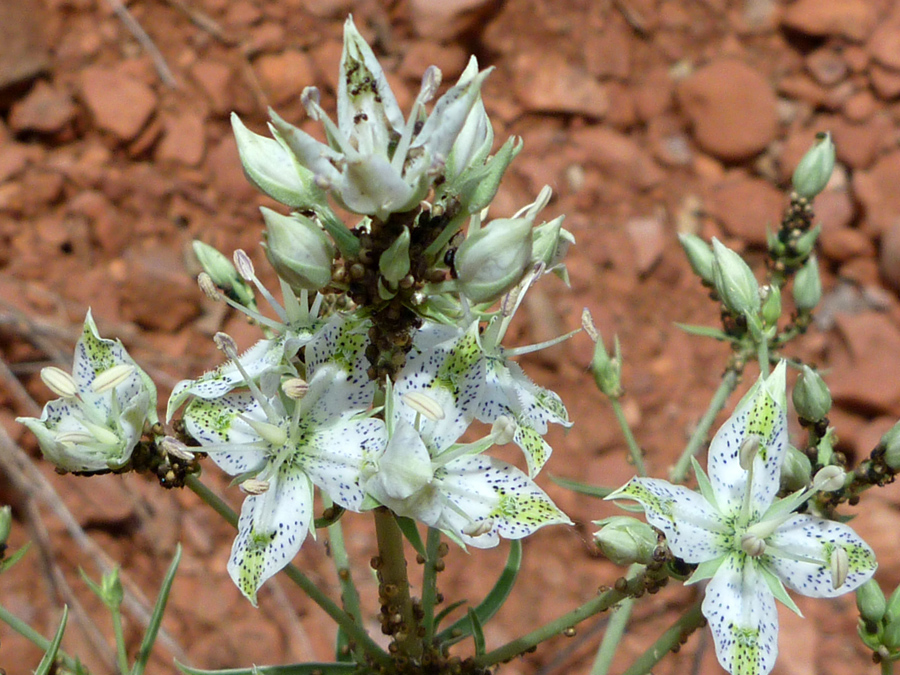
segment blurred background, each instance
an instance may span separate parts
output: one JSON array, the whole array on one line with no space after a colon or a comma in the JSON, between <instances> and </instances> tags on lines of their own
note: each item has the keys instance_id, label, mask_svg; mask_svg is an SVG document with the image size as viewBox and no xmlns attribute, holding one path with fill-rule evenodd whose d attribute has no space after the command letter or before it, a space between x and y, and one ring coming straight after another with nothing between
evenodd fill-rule
<instances>
[{"instance_id":1,"label":"blurred background","mask_svg":"<svg viewBox=\"0 0 900 675\"><path fill-rule=\"evenodd\" d=\"M43 365L71 368L71 351L89 305L104 337L119 336L157 383L163 403L173 384L219 362L211 334L225 329L245 348L259 337L254 327L198 292L189 242L198 238L227 252L244 247L270 282L259 242L262 226L258 205L276 206L244 180L227 115L236 110L251 129L264 134L266 107L319 137L298 101L305 85L319 86L326 110L333 110L343 22L349 12L381 59L400 104L407 111L429 64L442 68L445 88L455 81L470 54L494 69L483 90L499 145L512 134L526 141L495 202L493 215L511 215L548 183L556 194L544 217L563 214L577 241L568 258L572 288L551 277L532 290L511 334L514 343L539 342L579 326L582 308L588 306L605 338L618 334L625 358L626 411L652 474L664 477L706 406L727 361L728 347L682 334L673 323L717 323L719 313L682 257L677 232L716 236L745 253L763 279L766 227L777 228L792 170L818 131L831 130L840 162L828 190L816 200L825 296L815 326L788 351L823 368L836 401L831 417L850 463L865 457L900 414L900 7L891 0L640 0L278 0L0 0L0 501L14 507L13 548L34 541L26 561L0 577L0 603L46 635L53 634L63 602L73 608L64 646L99 674L114 672L108 617L77 575L78 566L96 578L102 565L119 561L128 593L127 634L136 650L147 611L178 540L186 547L151 673L173 673L172 657L198 667L217 668L333 658L333 635L324 615L283 578L265 586L256 610L241 597L224 571L233 532L189 492L166 491L142 476L59 477L14 417L37 415L50 394L36 375ZM531 377L561 394L576 425L566 434L550 431L555 451L541 482L577 525L543 530L526 541L523 571L510 602L485 629L489 648L566 612L623 573L594 552L591 521L615 513L610 505L558 488L547 474L614 486L633 474L614 417L587 372L593 346L584 335L570 341L522 360ZM856 635L853 595L826 602L797 599L806 619L782 611L780 675L876 672ZM878 579L889 594L900 581L900 488L890 486L866 497L854 525L880 556ZM601 616L501 669L506 674L588 673L606 618ZM693 601L695 590L672 587L639 603L612 670L620 673ZM492 585L508 553L504 544L494 551L453 552L437 582L448 603L464 597L476 603ZM368 517L350 514L343 520L374 634L376 587L367 563L376 549ZM720 673L708 632L702 629L654 671L658 673ZM10 675L32 671L42 654L4 625L0 627L0 666ZM337 585L322 536L305 544L295 563L337 597ZM242 495L210 464L203 477L238 507Z\"/></svg>"}]
</instances>

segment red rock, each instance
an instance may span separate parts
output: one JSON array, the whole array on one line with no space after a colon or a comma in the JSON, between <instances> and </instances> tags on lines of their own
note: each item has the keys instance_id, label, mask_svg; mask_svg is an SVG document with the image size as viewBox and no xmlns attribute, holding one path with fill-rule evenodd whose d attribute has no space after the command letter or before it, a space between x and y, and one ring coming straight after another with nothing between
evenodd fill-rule
<instances>
[{"instance_id":1,"label":"red rock","mask_svg":"<svg viewBox=\"0 0 900 675\"><path fill-rule=\"evenodd\" d=\"M627 80L631 76L634 42L632 36L632 29L622 22L611 22L609 26L602 31L588 31L585 38L584 51L585 67L590 74L599 79L612 78L622 80Z\"/></svg>"},{"instance_id":2,"label":"red rock","mask_svg":"<svg viewBox=\"0 0 900 675\"><path fill-rule=\"evenodd\" d=\"M848 409L866 412L895 413L900 402L900 359L890 358L873 358L873 355L891 355L900 353L900 332L887 315L873 312L866 312L854 315L837 315L836 325L847 350L835 355L829 383L834 401Z\"/></svg>"},{"instance_id":3,"label":"red rock","mask_svg":"<svg viewBox=\"0 0 900 675\"><path fill-rule=\"evenodd\" d=\"M782 17L782 25L805 34L816 36L842 36L854 41L860 42L865 40L874 28L877 17L875 8L871 0L798 0L787 8Z\"/></svg>"},{"instance_id":4,"label":"red rock","mask_svg":"<svg viewBox=\"0 0 900 675\"><path fill-rule=\"evenodd\" d=\"M887 229L884 233L881 239L879 255L879 266L881 274L883 278L891 288L900 293L900 222L895 220Z\"/></svg>"},{"instance_id":5,"label":"red rock","mask_svg":"<svg viewBox=\"0 0 900 675\"><path fill-rule=\"evenodd\" d=\"M866 121L876 112L878 105L874 95L868 90L862 90L848 98L844 104L843 108L843 112L847 119L855 123L861 123Z\"/></svg>"},{"instance_id":6,"label":"red rock","mask_svg":"<svg viewBox=\"0 0 900 675\"><path fill-rule=\"evenodd\" d=\"M894 225L900 212L900 192L897 188L900 183L900 151L894 151L878 160L868 171L860 171L855 173L852 180L855 195L862 205L865 217L864 228L875 236L881 236L887 233Z\"/></svg>"},{"instance_id":7,"label":"red rock","mask_svg":"<svg viewBox=\"0 0 900 675\"><path fill-rule=\"evenodd\" d=\"M205 119L203 115L189 110L177 116L171 116L166 119L164 125L164 135L155 155L158 161L176 161L188 166L198 166L204 157L206 147L205 134Z\"/></svg>"},{"instance_id":8,"label":"red rock","mask_svg":"<svg viewBox=\"0 0 900 675\"><path fill-rule=\"evenodd\" d=\"M315 47L311 50L310 55L314 63L317 77L316 81L322 85L327 91L335 91L334 84L338 76L340 63L342 52L342 43L337 40L326 40Z\"/></svg>"},{"instance_id":9,"label":"red rock","mask_svg":"<svg viewBox=\"0 0 900 675\"><path fill-rule=\"evenodd\" d=\"M843 263L853 258L871 256L875 254L875 248L870 239L858 230L850 228L842 228L828 231L823 230L820 240L821 249L824 255L835 262ZM819 196L816 201L818 207Z\"/></svg>"},{"instance_id":10,"label":"red rock","mask_svg":"<svg viewBox=\"0 0 900 675\"><path fill-rule=\"evenodd\" d=\"M247 180L243 172L234 138L231 134L227 134L207 155L205 164L211 169L214 187L222 195L227 195L234 199L243 200L252 200L256 198L257 192Z\"/></svg>"},{"instance_id":11,"label":"red rock","mask_svg":"<svg viewBox=\"0 0 900 675\"><path fill-rule=\"evenodd\" d=\"M868 71L869 78L876 93L882 100L890 100L900 96L900 73L884 67L877 64L873 64Z\"/></svg>"},{"instance_id":12,"label":"red rock","mask_svg":"<svg viewBox=\"0 0 900 675\"><path fill-rule=\"evenodd\" d=\"M827 48L821 48L811 53L806 60L806 66L817 82L822 85L828 87L835 85L846 77L848 68L840 53L833 49Z\"/></svg>"},{"instance_id":13,"label":"red rock","mask_svg":"<svg viewBox=\"0 0 900 675\"><path fill-rule=\"evenodd\" d=\"M302 4L303 10L321 18L343 18L352 10L353 4L353 0L302 0Z\"/></svg>"},{"instance_id":14,"label":"red rock","mask_svg":"<svg viewBox=\"0 0 900 675\"><path fill-rule=\"evenodd\" d=\"M419 41L412 43L405 53L399 67L398 72L403 76L419 81L428 67L435 64L441 71L445 81L457 78L468 62L468 53L460 46L455 44L443 45L430 41Z\"/></svg>"},{"instance_id":15,"label":"red rock","mask_svg":"<svg viewBox=\"0 0 900 675\"><path fill-rule=\"evenodd\" d=\"M120 71L100 66L92 66L82 71L80 79L82 97L98 127L113 134L121 141L131 141L137 136L150 119L157 105L156 95L146 84Z\"/></svg>"},{"instance_id":16,"label":"red rock","mask_svg":"<svg viewBox=\"0 0 900 675\"><path fill-rule=\"evenodd\" d=\"M648 153L634 140L628 136L602 126L588 126L573 132L571 142L574 146L573 155L581 163L587 165L596 165L602 170L621 180L625 180L641 189L648 189L660 183L663 178L663 172L654 162Z\"/></svg>"},{"instance_id":17,"label":"red rock","mask_svg":"<svg viewBox=\"0 0 900 675\"><path fill-rule=\"evenodd\" d=\"M127 252L125 258L127 273L121 284L121 314L125 320L132 321L145 328L171 333L200 314L200 295L194 281L185 271L181 257L175 250L156 245L140 248L133 248Z\"/></svg>"},{"instance_id":18,"label":"red rock","mask_svg":"<svg viewBox=\"0 0 900 675\"><path fill-rule=\"evenodd\" d=\"M848 45L842 50L842 55L850 70L855 73L861 73L865 71L869 64L870 60L869 54L862 46L856 45Z\"/></svg>"},{"instance_id":19,"label":"red rock","mask_svg":"<svg viewBox=\"0 0 900 675\"><path fill-rule=\"evenodd\" d=\"M87 220L90 228L92 239L97 242L104 252L111 255L117 255L122 252L131 240L133 225L131 220L123 216L101 191L89 190L80 193L67 202L67 209L68 213L81 216Z\"/></svg>"},{"instance_id":20,"label":"red rock","mask_svg":"<svg viewBox=\"0 0 900 675\"><path fill-rule=\"evenodd\" d=\"M764 246L766 242L766 228L777 229L785 203L784 195L767 181L742 175L727 178L723 183L714 187L706 202L708 212L718 220L728 234L739 238L752 246Z\"/></svg>"},{"instance_id":21,"label":"red rock","mask_svg":"<svg viewBox=\"0 0 900 675\"><path fill-rule=\"evenodd\" d=\"M865 169L871 165L892 127L890 120L882 114L872 116L865 124L854 124L839 116L823 116L817 126L822 129L831 131L836 150L837 159L852 169Z\"/></svg>"},{"instance_id":22,"label":"red rock","mask_svg":"<svg viewBox=\"0 0 900 675\"><path fill-rule=\"evenodd\" d=\"M644 276L651 272L660 260L665 249L666 243L663 223L655 215L650 217L634 218L630 220L624 225L634 250L636 271L639 275Z\"/></svg>"},{"instance_id":23,"label":"red rock","mask_svg":"<svg viewBox=\"0 0 900 675\"><path fill-rule=\"evenodd\" d=\"M704 150L723 160L736 161L748 158L760 152L777 137L778 127L775 94L767 81L749 65L735 59L721 59L703 67L681 82L678 88L678 98L685 113L692 123L695 139Z\"/></svg>"},{"instance_id":24,"label":"red rock","mask_svg":"<svg viewBox=\"0 0 900 675\"><path fill-rule=\"evenodd\" d=\"M9 123L10 129L17 133L28 131L44 133L54 133L60 131L74 120L76 113L75 105L68 94L43 81L39 81L27 96L14 104L10 112Z\"/></svg>"},{"instance_id":25,"label":"red rock","mask_svg":"<svg viewBox=\"0 0 900 675\"><path fill-rule=\"evenodd\" d=\"M802 101L812 106L818 106L822 105L828 95L826 89L816 82L806 73L798 73L782 77L778 82L778 91L789 99Z\"/></svg>"},{"instance_id":26,"label":"red rock","mask_svg":"<svg viewBox=\"0 0 900 675\"><path fill-rule=\"evenodd\" d=\"M30 146L23 144L10 142L0 144L0 184L22 172L34 158L34 153Z\"/></svg>"},{"instance_id":27,"label":"red rock","mask_svg":"<svg viewBox=\"0 0 900 675\"><path fill-rule=\"evenodd\" d=\"M231 68L227 65L218 61L206 60L199 60L191 66L191 75L207 96L214 112L218 114L230 113L231 101L229 90L232 74Z\"/></svg>"},{"instance_id":28,"label":"red rock","mask_svg":"<svg viewBox=\"0 0 900 675\"><path fill-rule=\"evenodd\" d=\"M228 668L236 664L271 663L280 662L284 648L282 636L277 624L271 620L262 620L258 617L250 617L246 619L228 621L229 628L227 632L216 630L193 642L190 646L191 660L204 664L204 667L213 669ZM266 602L266 590L262 589L260 596L261 602Z\"/></svg>"},{"instance_id":29,"label":"red rock","mask_svg":"<svg viewBox=\"0 0 900 675\"><path fill-rule=\"evenodd\" d=\"M888 23L880 26L876 29L866 44L866 48L872 59L882 65L895 70L900 70L900 24Z\"/></svg>"},{"instance_id":30,"label":"red rock","mask_svg":"<svg viewBox=\"0 0 900 675\"><path fill-rule=\"evenodd\" d=\"M304 88L311 85L314 81L314 67L311 59L306 53L299 50L287 50L279 54L265 55L257 59L254 64L259 73L262 85L266 92L275 104L283 104L299 98Z\"/></svg>"},{"instance_id":31,"label":"red rock","mask_svg":"<svg viewBox=\"0 0 900 675\"><path fill-rule=\"evenodd\" d=\"M842 279L851 281L860 287L868 288L880 286L878 263L873 259L862 257L856 257L850 259L840 266L838 274Z\"/></svg>"},{"instance_id":32,"label":"red rock","mask_svg":"<svg viewBox=\"0 0 900 675\"><path fill-rule=\"evenodd\" d=\"M42 38L41 10L44 4L34 0L20 0L13 2L0 2L0 69L0 90L24 84L32 80L47 68L48 61Z\"/></svg>"},{"instance_id":33,"label":"red rock","mask_svg":"<svg viewBox=\"0 0 900 675\"><path fill-rule=\"evenodd\" d=\"M593 118L602 118L609 110L609 96L606 88L598 82L584 69L570 64L563 56L557 53L537 50L520 54L515 63L515 87L517 96L524 108L530 112L548 112L580 114Z\"/></svg>"},{"instance_id":34,"label":"red rock","mask_svg":"<svg viewBox=\"0 0 900 675\"><path fill-rule=\"evenodd\" d=\"M638 121L635 108L634 98L631 87L625 84L617 82L611 82L608 86L608 91L610 104L606 117L606 122L615 128L625 131L635 125Z\"/></svg>"},{"instance_id":35,"label":"red rock","mask_svg":"<svg viewBox=\"0 0 900 675\"><path fill-rule=\"evenodd\" d=\"M674 86L668 69L660 66L652 69L637 82L632 83L636 109L638 115L643 121L648 122L666 112L672 105L674 97Z\"/></svg>"},{"instance_id":36,"label":"red rock","mask_svg":"<svg viewBox=\"0 0 900 675\"><path fill-rule=\"evenodd\" d=\"M474 27L483 23L493 10L493 3L489 0L442 0L438 3L433 0L410 0L409 5L414 31L420 37L448 41Z\"/></svg>"}]
</instances>

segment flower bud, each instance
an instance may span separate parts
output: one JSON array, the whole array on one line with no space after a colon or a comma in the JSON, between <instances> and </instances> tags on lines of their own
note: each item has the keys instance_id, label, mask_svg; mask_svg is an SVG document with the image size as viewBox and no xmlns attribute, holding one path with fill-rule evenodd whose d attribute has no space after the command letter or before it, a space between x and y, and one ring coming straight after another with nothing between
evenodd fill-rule
<instances>
[{"instance_id":1,"label":"flower bud","mask_svg":"<svg viewBox=\"0 0 900 675\"><path fill-rule=\"evenodd\" d=\"M409 273L410 265L409 249L410 243L410 232L408 227L404 226L403 230L395 240L382 254L379 260L379 269L385 279L394 286Z\"/></svg>"},{"instance_id":2,"label":"flower bud","mask_svg":"<svg viewBox=\"0 0 900 675\"><path fill-rule=\"evenodd\" d=\"M800 418L812 422L817 422L825 418L831 408L832 400L829 389L819 374L807 365L802 365L801 373L797 380L792 393L793 404Z\"/></svg>"},{"instance_id":3,"label":"flower bud","mask_svg":"<svg viewBox=\"0 0 900 675\"><path fill-rule=\"evenodd\" d=\"M607 352L603 343L602 336L598 336L592 361L590 366L597 386L602 392L611 398L619 398L623 393L621 382L621 358L620 345L617 337L614 338L614 351L615 355L612 359Z\"/></svg>"},{"instance_id":4,"label":"flower bud","mask_svg":"<svg viewBox=\"0 0 900 675\"><path fill-rule=\"evenodd\" d=\"M874 624L879 623L885 615L887 604L885 597L878 583L874 578L871 578L856 590L856 603L862 618L867 622Z\"/></svg>"},{"instance_id":5,"label":"flower bud","mask_svg":"<svg viewBox=\"0 0 900 675\"><path fill-rule=\"evenodd\" d=\"M811 149L806 153L797 166L792 178L793 189L803 198L812 199L825 188L829 180L835 164L835 147L829 132L822 132L816 135L816 139Z\"/></svg>"},{"instance_id":6,"label":"flower bud","mask_svg":"<svg viewBox=\"0 0 900 675\"><path fill-rule=\"evenodd\" d=\"M815 308L822 296L822 290L816 256L811 255L803 266L796 274L793 285L793 296L795 304L798 310L808 312Z\"/></svg>"},{"instance_id":7,"label":"flower bud","mask_svg":"<svg viewBox=\"0 0 900 675\"><path fill-rule=\"evenodd\" d=\"M265 241L264 247L267 257L279 276L294 290L319 290L331 281L332 266L335 250L329 238L312 220L300 215L284 216L262 206L261 210L266 224Z\"/></svg>"},{"instance_id":8,"label":"flower bud","mask_svg":"<svg viewBox=\"0 0 900 675\"><path fill-rule=\"evenodd\" d=\"M602 553L616 565L629 565L634 563L649 564L653 559L653 553L658 543L658 536L651 526L634 518L626 516L617 516L593 523L602 528L595 535L595 540Z\"/></svg>"},{"instance_id":9,"label":"flower bud","mask_svg":"<svg viewBox=\"0 0 900 675\"><path fill-rule=\"evenodd\" d=\"M889 598L887 604L884 619L885 624L890 623L900 618L900 585L893 592Z\"/></svg>"},{"instance_id":10,"label":"flower bud","mask_svg":"<svg viewBox=\"0 0 900 675\"><path fill-rule=\"evenodd\" d=\"M900 469L900 422L898 422L882 436L879 444L883 447L885 452L884 459L887 466L896 471Z\"/></svg>"},{"instance_id":11,"label":"flower bud","mask_svg":"<svg viewBox=\"0 0 900 675\"><path fill-rule=\"evenodd\" d=\"M473 303L493 302L508 291L520 281L531 261L533 246L533 217L496 219L467 237L458 249L455 258L457 277L462 293Z\"/></svg>"},{"instance_id":12,"label":"flower bud","mask_svg":"<svg viewBox=\"0 0 900 675\"><path fill-rule=\"evenodd\" d=\"M882 644L890 650L892 651L900 649L900 619L896 618L887 624L882 635Z\"/></svg>"},{"instance_id":13,"label":"flower bud","mask_svg":"<svg viewBox=\"0 0 900 675\"><path fill-rule=\"evenodd\" d=\"M767 326L775 326L780 318L782 309L781 294L780 288L776 285L768 285L761 288L762 297L761 314L764 321Z\"/></svg>"},{"instance_id":14,"label":"flower bud","mask_svg":"<svg viewBox=\"0 0 900 675\"><path fill-rule=\"evenodd\" d=\"M742 315L755 314L760 308L759 286L750 268L740 255L725 246L713 237L713 251L714 255L713 274L713 283L725 307L734 315Z\"/></svg>"},{"instance_id":15,"label":"flower bud","mask_svg":"<svg viewBox=\"0 0 900 675\"><path fill-rule=\"evenodd\" d=\"M795 254L800 260L804 259L812 253L821 232L821 226L817 225L804 233L797 239L794 245Z\"/></svg>"},{"instance_id":16,"label":"flower bud","mask_svg":"<svg viewBox=\"0 0 900 675\"><path fill-rule=\"evenodd\" d=\"M0 506L0 552L6 544L11 530L12 520L11 508L9 505Z\"/></svg>"},{"instance_id":17,"label":"flower bud","mask_svg":"<svg viewBox=\"0 0 900 675\"><path fill-rule=\"evenodd\" d=\"M814 489L826 492L831 492L839 490L843 487L846 481L846 473L841 467L834 465L828 465L819 470L813 479L813 485Z\"/></svg>"},{"instance_id":18,"label":"flower bud","mask_svg":"<svg viewBox=\"0 0 900 675\"><path fill-rule=\"evenodd\" d=\"M543 263L549 270L560 264L571 244L575 242L574 236L568 231L562 228L563 215L548 222L543 223L535 228L533 234L533 240L532 263Z\"/></svg>"},{"instance_id":19,"label":"flower bud","mask_svg":"<svg viewBox=\"0 0 900 675\"><path fill-rule=\"evenodd\" d=\"M810 483L811 477L811 461L805 454L792 445L789 445L784 458L781 473L781 482L785 489L791 492L807 487Z\"/></svg>"},{"instance_id":20,"label":"flower bud","mask_svg":"<svg viewBox=\"0 0 900 675\"><path fill-rule=\"evenodd\" d=\"M678 236L680 243L688 259L690 265L695 274L708 284L714 284L713 266L714 264L714 255L712 250L709 245L698 236L688 233L680 233Z\"/></svg>"},{"instance_id":21,"label":"flower bud","mask_svg":"<svg viewBox=\"0 0 900 675\"><path fill-rule=\"evenodd\" d=\"M195 256L203 269L215 286L224 290L233 299L244 306L251 306L254 302L254 294L252 289L240 276L231 260L215 248L198 240L193 240L192 245ZM204 288L204 292L209 296L212 297Z\"/></svg>"}]
</instances>

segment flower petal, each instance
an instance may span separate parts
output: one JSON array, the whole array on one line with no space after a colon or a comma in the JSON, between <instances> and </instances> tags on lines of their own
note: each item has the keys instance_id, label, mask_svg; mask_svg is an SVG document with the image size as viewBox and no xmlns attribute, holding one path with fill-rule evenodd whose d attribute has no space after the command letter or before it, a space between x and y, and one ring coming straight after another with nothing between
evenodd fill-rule
<instances>
[{"instance_id":1,"label":"flower petal","mask_svg":"<svg viewBox=\"0 0 900 675\"><path fill-rule=\"evenodd\" d=\"M244 500L238 525L238 534L234 542L227 568L230 575L243 594L256 606L256 593L263 583L287 565L298 552L307 535L312 517L312 485L307 476L289 463L283 463L276 475L269 478L270 489L261 495L249 496Z\"/></svg>"},{"instance_id":2,"label":"flower petal","mask_svg":"<svg viewBox=\"0 0 900 675\"><path fill-rule=\"evenodd\" d=\"M648 522L665 533L668 545L674 554L688 563L699 563L719 557L729 551L733 543L719 513L698 493L681 486L671 484L661 479L634 478L623 487L606 497L607 500L631 499L640 503L644 508Z\"/></svg>"},{"instance_id":3,"label":"flower petal","mask_svg":"<svg viewBox=\"0 0 900 675\"><path fill-rule=\"evenodd\" d=\"M774 666L777 654L778 621L774 598L765 581L756 568L756 563L743 554L738 553L728 556L708 584L701 609L708 622L713 635L717 656L721 665L733 675L767 675Z\"/></svg>"},{"instance_id":4,"label":"flower petal","mask_svg":"<svg viewBox=\"0 0 900 675\"><path fill-rule=\"evenodd\" d=\"M767 545L787 555L823 561L819 564L795 560L780 556L777 552L765 556L766 563L784 582L789 588L809 597L834 597L854 590L874 575L877 565L873 550L848 525L808 515L797 514L779 526L767 540ZM834 589L831 573L831 554L837 546L846 551L849 562L849 571L843 585Z\"/></svg>"},{"instance_id":5,"label":"flower petal","mask_svg":"<svg viewBox=\"0 0 900 675\"><path fill-rule=\"evenodd\" d=\"M431 482L433 474L429 452L418 433L406 420L400 418L397 422L383 454L378 460L378 470L365 486L380 502L385 503L385 499L403 500L408 498Z\"/></svg>"},{"instance_id":6,"label":"flower petal","mask_svg":"<svg viewBox=\"0 0 900 675\"><path fill-rule=\"evenodd\" d=\"M328 363L344 372L347 387L347 391L342 394L347 402L344 410L364 410L371 404L376 385L367 376L368 361L365 356L365 349L368 344L367 332L369 323L351 321L340 315L333 315L323 327L318 330L306 348L305 356L307 380L313 380L318 370Z\"/></svg>"},{"instance_id":7,"label":"flower petal","mask_svg":"<svg viewBox=\"0 0 900 675\"><path fill-rule=\"evenodd\" d=\"M219 449L205 448L217 465L231 475L237 475L261 468L267 456L259 434L239 417L243 416L262 421L267 421L258 403L248 391L229 393L215 400L194 399L186 409L183 418L187 432L203 446L224 446Z\"/></svg>"}]
</instances>

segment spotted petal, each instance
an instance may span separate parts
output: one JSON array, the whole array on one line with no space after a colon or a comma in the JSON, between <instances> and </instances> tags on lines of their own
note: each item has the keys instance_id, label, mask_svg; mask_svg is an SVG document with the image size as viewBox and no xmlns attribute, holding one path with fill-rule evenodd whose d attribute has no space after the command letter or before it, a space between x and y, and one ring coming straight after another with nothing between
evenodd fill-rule
<instances>
[{"instance_id":1,"label":"spotted petal","mask_svg":"<svg viewBox=\"0 0 900 675\"><path fill-rule=\"evenodd\" d=\"M717 656L721 665L733 675L766 675L773 669L777 655L778 619L773 595L754 561L741 553L735 553L725 559L707 586L701 609L708 622L713 635Z\"/></svg>"},{"instance_id":2,"label":"spotted petal","mask_svg":"<svg viewBox=\"0 0 900 675\"><path fill-rule=\"evenodd\" d=\"M232 392L214 400L194 399L186 409L183 418L187 432L200 443L219 467L231 475L237 475L262 468L266 460L265 445L259 435L243 418L248 418L263 422L267 419L258 403L248 391Z\"/></svg>"},{"instance_id":3,"label":"spotted petal","mask_svg":"<svg viewBox=\"0 0 900 675\"><path fill-rule=\"evenodd\" d=\"M781 467L788 443L785 397L785 366L782 361L767 379L760 378L739 403L734 413L719 430L710 445L708 466L709 478L722 513L735 513L743 503L749 472L740 466L739 455L742 444L751 434L759 437L759 449L754 459L750 500L751 516L755 519L763 515L772 503L779 488Z\"/></svg>"},{"instance_id":4,"label":"spotted petal","mask_svg":"<svg viewBox=\"0 0 900 675\"><path fill-rule=\"evenodd\" d=\"M344 374L347 383L350 388L346 393L348 409L363 410L370 405L375 391L374 383L367 376L368 363L365 356L365 349L368 343L366 332L369 326L368 322L352 321L340 315L335 315L329 319L327 323L318 330L306 348L305 357L307 378L312 380L319 369L326 364L339 368Z\"/></svg>"},{"instance_id":5,"label":"spotted petal","mask_svg":"<svg viewBox=\"0 0 900 675\"><path fill-rule=\"evenodd\" d=\"M608 500L629 499L639 502L644 508L648 522L665 533L668 545L674 554L689 563L700 563L718 558L729 551L733 543L729 538L728 530L717 510L698 493L681 486L671 484L661 479L633 478L629 483L608 496Z\"/></svg>"},{"instance_id":6,"label":"spotted petal","mask_svg":"<svg viewBox=\"0 0 900 675\"><path fill-rule=\"evenodd\" d=\"M257 592L264 582L286 566L298 552L308 533L312 515L312 485L307 476L290 463L283 463L276 475L269 477L269 490L261 495L249 496L244 500L238 525L238 532L227 567L229 574L243 594L255 605Z\"/></svg>"},{"instance_id":7,"label":"spotted petal","mask_svg":"<svg viewBox=\"0 0 900 675\"><path fill-rule=\"evenodd\" d=\"M809 597L833 597L852 591L872 577L877 567L874 551L848 525L808 515L797 514L778 527L767 540L767 551L772 551L772 555L765 556L766 563L784 582L791 589ZM834 589L831 573L831 553L838 547L843 548L847 555L849 563L847 576L842 585ZM801 557L808 560L798 560L792 559ZM820 564L808 561L817 560Z\"/></svg>"}]
</instances>

